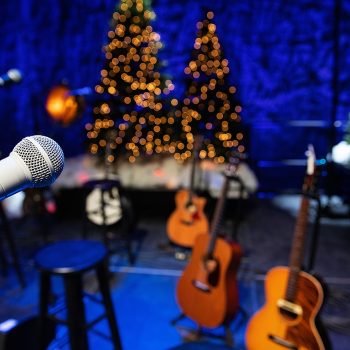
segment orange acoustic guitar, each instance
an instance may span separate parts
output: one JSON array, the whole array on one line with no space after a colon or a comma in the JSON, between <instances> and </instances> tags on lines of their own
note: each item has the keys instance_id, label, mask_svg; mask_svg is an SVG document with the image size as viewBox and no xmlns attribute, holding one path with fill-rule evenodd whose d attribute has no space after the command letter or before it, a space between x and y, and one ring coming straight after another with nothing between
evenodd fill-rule
<instances>
[{"instance_id":1,"label":"orange acoustic guitar","mask_svg":"<svg viewBox=\"0 0 350 350\"><path fill-rule=\"evenodd\" d=\"M190 189L183 189L178 191L175 196L175 209L168 219L166 228L169 240L178 245L187 248L192 248L196 238L199 234L208 233L209 229L209 223L204 211L207 200L203 197L197 196L194 192L194 186L195 172L198 149L200 145L201 140L198 136L195 141L194 151L194 155L192 159L192 163L190 185Z\"/></svg>"},{"instance_id":2,"label":"orange acoustic guitar","mask_svg":"<svg viewBox=\"0 0 350 350\"><path fill-rule=\"evenodd\" d=\"M323 290L319 281L311 275L301 270L304 244L308 220L309 199L314 187L315 159L313 147L309 145L307 171L303 187L303 195L296 223L290 259L290 267L275 267L268 272L265 282L266 303L249 321L246 333L246 344L248 350L281 350L285 349L300 350L325 350L323 342L314 322L323 301Z\"/></svg>"},{"instance_id":3,"label":"orange acoustic guitar","mask_svg":"<svg viewBox=\"0 0 350 350\"><path fill-rule=\"evenodd\" d=\"M219 237L218 233L229 184L229 175L226 175L221 194L216 206L212 223L210 236L207 234L199 235L196 240L193 249L191 259L179 280L177 288L177 302L184 315L196 322L199 326L212 328L228 324L233 318L237 312L239 306L236 274L240 261L242 255L240 246L236 243L231 243Z\"/></svg>"}]
</instances>

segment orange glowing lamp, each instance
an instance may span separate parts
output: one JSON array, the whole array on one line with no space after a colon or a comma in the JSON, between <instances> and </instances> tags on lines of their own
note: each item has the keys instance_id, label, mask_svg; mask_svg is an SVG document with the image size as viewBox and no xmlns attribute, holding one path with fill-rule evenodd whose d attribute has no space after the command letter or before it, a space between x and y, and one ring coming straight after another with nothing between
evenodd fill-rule
<instances>
[{"instance_id":1,"label":"orange glowing lamp","mask_svg":"<svg viewBox=\"0 0 350 350\"><path fill-rule=\"evenodd\" d=\"M46 109L51 118L66 125L68 125L74 121L77 117L81 109L80 102L77 97L71 94L69 88L65 85L58 85L51 90L48 95L46 102Z\"/></svg>"}]
</instances>

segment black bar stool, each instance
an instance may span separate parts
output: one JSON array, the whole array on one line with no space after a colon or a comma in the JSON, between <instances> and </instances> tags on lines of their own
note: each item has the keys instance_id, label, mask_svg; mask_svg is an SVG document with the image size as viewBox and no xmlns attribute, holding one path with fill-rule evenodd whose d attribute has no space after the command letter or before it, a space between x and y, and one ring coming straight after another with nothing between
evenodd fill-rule
<instances>
[{"instance_id":1,"label":"black bar stool","mask_svg":"<svg viewBox=\"0 0 350 350\"><path fill-rule=\"evenodd\" d=\"M39 250L35 257L35 262L40 274L39 329L39 350L46 349L49 319L53 319L55 322L64 324L68 327L69 333L69 339L71 350L85 350L89 349L88 344L87 331L104 318L107 318L110 329L111 339L115 350L121 350L122 347L115 314L110 293L107 262L107 251L105 246L101 242L85 240L69 240L50 244ZM86 321L84 301L83 302L84 295L82 279L84 272L95 271L102 297L102 303L105 309L105 314L88 323ZM55 275L63 278L65 294L65 306L67 314L66 319L61 319L49 312L49 308L51 291L51 278Z\"/></svg>"}]
</instances>

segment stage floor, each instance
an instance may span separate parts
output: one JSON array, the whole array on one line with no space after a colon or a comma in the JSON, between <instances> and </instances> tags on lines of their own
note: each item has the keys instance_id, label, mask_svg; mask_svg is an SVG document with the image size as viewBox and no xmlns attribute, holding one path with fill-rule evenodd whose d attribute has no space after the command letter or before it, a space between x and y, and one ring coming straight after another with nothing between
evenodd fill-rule
<instances>
[{"instance_id":1,"label":"stage floor","mask_svg":"<svg viewBox=\"0 0 350 350\"><path fill-rule=\"evenodd\" d=\"M188 261L177 259L175 254L183 251L169 244L166 232L166 217L144 216L140 212L132 238L132 244L135 255L135 264L129 264L123 239L118 233L112 240L113 250L110 261L112 294L124 349L131 350L229 349L219 336L223 334L224 329L208 330L204 338L194 341L184 341L182 326L193 328L193 322L184 319L175 326L171 323L180 313L176 300L176 289L177 281ZM245 252L238 273L238 280L241 310L230 326L235 340L235 349L245 350L244 336L249 318L264 303L264 278L267 271L274 266L288 264L291 244L299 200L297 196L280 196L273 199L256 199L251 202L238 231L237 239ZM347 350L350 339L350 218L334 219L322 218L320 223L319 238L315 253L313 271L325 281L328 289L328 296L320 315L334 350ZM11 222L26 282L25 288L21 288L12 267L8 268L8 275L0 277L0 323L12 317L19 320L37 314L38 294L38 277L33 262L33 256L41 246L46 244L38 230L38 222L16 220ZM82 231L82 219L70 217L66 219L51 217L46 235L47 241L80 238ZM95 335L90 335L91 349L113 349L108 341ZM60 339L58 343L54 341L50 349L64 349L69 347L61 345L66 335L65 328L60 328L58 334ZM94 293L96 289L94 275L88 275L84 282L87 291ZM89 238L94 239L102 239L101 232L95 228L91 228ZM225 228L229 235L232 231L232 222L230 215L226 215ZM87 300L88 315L98 311L97 306ZM55 286L58 295L62 287L58 280ZM102 330L109 331L103 321L99 326ZM306 266L310 262L308 253L306 255ZM309 253L311 248L308 243L305 250ZM310 225L310 233L314 226Z\"/></svg>"}]
</instances>

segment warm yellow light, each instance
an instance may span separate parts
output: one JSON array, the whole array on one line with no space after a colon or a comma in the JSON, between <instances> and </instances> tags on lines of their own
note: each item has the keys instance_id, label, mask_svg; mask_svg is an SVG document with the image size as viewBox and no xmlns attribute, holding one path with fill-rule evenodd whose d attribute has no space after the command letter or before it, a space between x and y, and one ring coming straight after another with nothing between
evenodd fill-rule
<instances>
[{"instance_id":1,"label":"warm yellow light","mask_svg":"<svg viewBox=\"0 0 350 350\"><path fill-rule=\"evenodd\" d=\"M208 11L210 12L207 12L207 17L210 21L211 20L214 18L214 13L212 11Z\"/></svg>"},{"instance_id":2,"label":"warm yellow light","mask_svg":"<svg viewBox=\"0 0 350 350\"><path fill-rule=\"evenodd\" d=\"M241 144L238 148L238 150L240 153L244 153L245 149L246 148L242 145Z\"/></svg>"},{"instance_id":3,"label":"warm yellow light","mask_svg":"<svg viewBox=\"0 0 350 350\"><path fill-rule=\"evenodd\" d=\"M210 33L214 33L216 30L216 25L212 23L208 25L208 29Z\"/></svg>"},{"instance_id":4,"label":"warm yellow light","mask_svg":"<svg viewBox=\"0 0 350 350\"><path fill-rule=\"evenodd\" d=\"M102 94L104 92L104 88L102 86L98 85L96 85L95 88L96 93Z\"/></svg>"},{"instance_id":5,"label":"warm yellow light","mask_svg":"<svg viewBox=\"0 0 350 350\"><path fill-rule=\"evenodd\" d=\"M108 91L109 94L113 95L117 92L116 91L115 87L112 87L110 86L107 91Z\"/></svg>"},{"instance_id":6,"label":"warm yellow light","mask_svg":"<svg viewBox=\"0 0 350 350\"><path fill-rule=\"evenodd\" d=\"M236 88L233 86L232 85L229 89L229 92L233 94L236 92Z\"/></svg>"}]
</instances>

